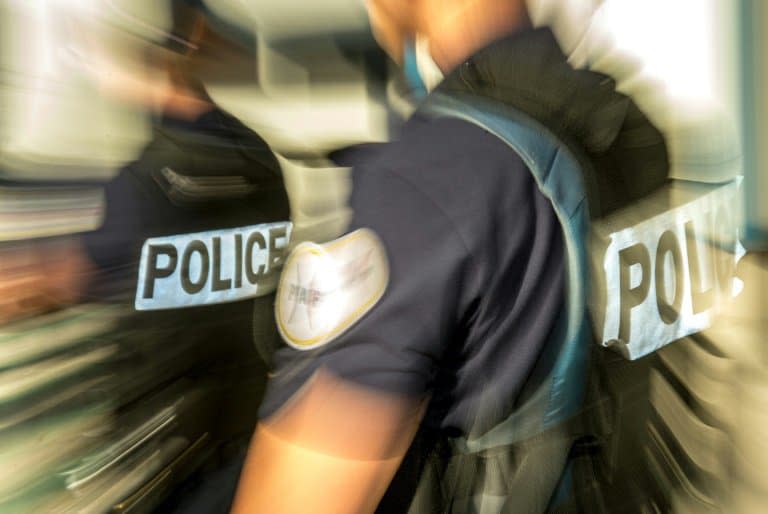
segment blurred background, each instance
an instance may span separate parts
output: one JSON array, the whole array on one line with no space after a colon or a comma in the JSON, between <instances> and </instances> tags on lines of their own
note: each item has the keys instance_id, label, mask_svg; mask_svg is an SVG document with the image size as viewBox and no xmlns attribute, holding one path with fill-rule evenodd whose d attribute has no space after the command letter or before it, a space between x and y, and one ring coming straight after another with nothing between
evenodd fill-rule
<instances>
[{"instance_id":1,"label":"blurred background","mask_svg":"<svg viewBox=\"0 0 768 514\"><path fill-rule=\"evenodd\" d=\"M0 478L0 512L217 512L229 503L239 465L233 457L247 445L268 370L269 348L276 343L269 296L221 305L141 312L133 307L142 246L146 238L290 219L294 225L290 246L304 240L325 241L340 235L347 220L348 170L333 160L339 150L396 139L401 122L416 108L415 92L374 42L361 0L0 0ZM768 264L768 109L768 4L759 0L528 0L534 25L550 26L573 66L606 73L663 132L669 149L671 183L648 200L595 223L593 257L597 286L592 304L598 350L595 463L587 474L593 497L583 512L763 513L768 507L768 357L766 351ZM687 282L667 283L666 292L686 290L683 308L692 309L695 294L718 290L704 311L693 311L669 332L616 337L610 332L612 259L629 242L644 241L655 248L667 218L686 239ZM254 190L274 192L256 208ZM728 286L716 288L722 262ZM692 219L695 231L682 227Z\"/></svg>"}]
</instances>

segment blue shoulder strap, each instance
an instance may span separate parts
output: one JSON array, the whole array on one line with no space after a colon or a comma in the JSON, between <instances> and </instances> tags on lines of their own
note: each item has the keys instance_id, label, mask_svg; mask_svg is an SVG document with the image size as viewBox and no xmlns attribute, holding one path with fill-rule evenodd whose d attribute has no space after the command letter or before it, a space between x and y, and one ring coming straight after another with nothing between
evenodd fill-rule
<instances>
[{"instance_id":1,"label":"blue shoulder strap","mask_svg":"<svg viewBox=\"0 0 768 514\"><path fill-rule=\"evenodd\" d=\"M563 228L568 256L567 304L558 327L526 389L531 392L527 399L510 417L483 435L465 440L468 452L520 441L536 435L574 415L581 406L591 332L588 323L586 302L589 282L586 249L588 233L588 208L580 163L569 149L545 127L528 116L511 107L472 95L453 93L433 93L418 110L428 115L460 118L479 126L503 140L521 157L534 177L540 190L551 202Z\"/></svg>"}]
</instances>

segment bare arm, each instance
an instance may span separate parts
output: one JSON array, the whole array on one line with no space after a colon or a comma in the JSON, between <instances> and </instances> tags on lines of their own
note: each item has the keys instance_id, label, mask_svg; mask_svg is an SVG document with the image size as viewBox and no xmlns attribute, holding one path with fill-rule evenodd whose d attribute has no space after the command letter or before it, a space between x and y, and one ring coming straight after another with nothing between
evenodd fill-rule
<instances>
[{"instance_id":1,"label":"bare arm","mask_svg":"<svg viewBox=\"0 0 768 514\"><path fill-rule=\"evenodd\" d=\"M243 470L233 510L234 514L270 513L279 514L312 512L319 514L353 514L373 512L395 473L415 433L423 413L423 402L373 391L320 372L278 413L258 427Z\"/></svg>"}]
</instances>

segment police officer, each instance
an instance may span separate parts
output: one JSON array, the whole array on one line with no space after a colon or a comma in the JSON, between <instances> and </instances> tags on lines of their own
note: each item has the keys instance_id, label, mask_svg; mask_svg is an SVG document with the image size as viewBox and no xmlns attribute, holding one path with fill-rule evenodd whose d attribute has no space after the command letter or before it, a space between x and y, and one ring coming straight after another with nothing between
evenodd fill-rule
<instances>
[{"instance_id":1,"label":"police officer","mask_svg":"<svg viewBox=\"0 0 768 514\"><path fill-rule=\"evenodd\" d=\"M231 454L240 451L255 427L255 409L241 409L242 404L257 403L264 389L265 367L253 344L271 345L269 339L278 337L271 314L278 270L291 234L288 200L278 160L262 138L212 102L190 68L194 63L187 47L208 48L196 30L203 22L198 13L180 4L185 17L176 20L175 40L188 42L180 48L153 48L153 80L128 80L123 84L105 84L105 89L153 109L153 137L136 161L128 164L105 186L106 210L102 226L96 231L59 240L54 244L30 244L29 252L18 259L38 267L34 283L13 284L15 269L0 272L0 289L8 294L0 305L0 320L27 316L76 302L130 300L137 310L118 331L145 336L142 351L151 348L166 356L170 347L185 350L169 352L180 356L162 367L137 368L130 393L153 391L185 374L217 398L214 417L201 412L190 431L203 427L220 450L206 467L207 473L223 462L222 470L202 475L204 499L193 507L208 512L225 512L231 503L237 470L240 460L227 461ZM175 509L179 497L161 510Z\"/></svg>"},{"instance_id":2,"label":"police officer","mask_svg":"<svg viewBox=\"0 0 768 514\"><path fill-rule=\"evenodd\" d=\"M541 512L553 504L573 437L568 422L578 410L585 372L586 334L584 243L588 214L587 193L626 189L620 180L598 179L588 171L589 155L605 154L623 128L630 105L603 75L574 72L548 29L532 30L523 2L504 0L373 0L367 4L372 27L382 47L399 63L423 103L400 131L399 140L378 148L343 153L339 159L353 166L352 221L347 235L331 243L299 245L286 262L277 295L276 318L285 344L276 351L272 375L235 502L234 513L330 512Z\"/></svg>"}]
</instances>

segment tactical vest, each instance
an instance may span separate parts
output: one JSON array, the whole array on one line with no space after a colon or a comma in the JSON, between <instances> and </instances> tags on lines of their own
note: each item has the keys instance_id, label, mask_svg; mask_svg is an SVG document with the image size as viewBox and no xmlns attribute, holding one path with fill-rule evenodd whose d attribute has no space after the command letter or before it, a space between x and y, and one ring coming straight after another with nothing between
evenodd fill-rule
<instances>
[{"instance_id":1,"label":"tactical vest","mask_svg":"<svg viewBox=\"0 0 768 514\"><path fill-rule=\"evenodd\" d=\"M594 484L575 484L574 463L579 463L577 438L606 439L610 430L601 419L618 415L605 405L611 393L593 375L620 372L627 364L612 364L600 347L612 347L629 362L646 356L676 340L708 327L719 303L737 293L738 281L734 280L735 265L744 253L737 236L740 178L712 186L677 181L603 219L591 222L585 182L595 170L586 169L590 164L539 122L509 105L460 92L436 92L420 108L422 113L436 117L457 117L481 127L507 143L526 164L543 194L551 201L562 227L567 251L567 301L560 323L524 390L524 401L510 416L480 437L457 439L437 444L439 457L427 461L409 513L440 513L557 512L559 508L575 509L574 489L595 489ZM589 409L584 408L584 396L589 374ZM594 369L588 374L590 357Z\"/></svg>"},{"instance_id":2,"label":"tactical vest","mask_svg":"<svg viewBox=\"0 0 768 514\"><path fill-rule=\"evenodd\" d=\"M273 346L278 336L273 319L273 294L291 235L290 211L279 162L259 136L219 109L194 124L164 119L155 129L155 136L137 161L126 167L107 188L108 210L103 228L85 238L87 247L106 276L105 287L113 286L122 297L124 288L132 287L134 312L121 328L141 342L142 352L126 344L136 354L135 361L150 362L153 351L158 362L169 352L182 353L163 369L147 375L146 390L180 375L192 374L199 379L214 382L221 410L211 422L222 439L250 436L256 421L256 409L242 409L240 405L258 403L266 381L266 370L252 340Z\"/></svg>"}]
</instances>

